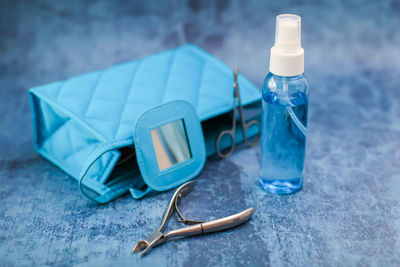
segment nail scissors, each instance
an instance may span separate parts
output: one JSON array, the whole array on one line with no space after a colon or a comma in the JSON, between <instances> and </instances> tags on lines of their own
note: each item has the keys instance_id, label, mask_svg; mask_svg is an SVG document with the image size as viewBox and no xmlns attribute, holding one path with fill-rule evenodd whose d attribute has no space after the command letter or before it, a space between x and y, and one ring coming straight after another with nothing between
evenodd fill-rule
<instances>
[{"instance_id":1,"label":"nail scissors","mask_svg":"<svg viewBox=\"0 0 400 267\"><path fill-rule=\"evenodd\" d=\"M243 138L245 142L248 146L254 146L259 142L260 138L260 134L259 133L254 141L250 141L247 137L247 130L253 126L257 126L260 131L262 126L258 120L251 120L247 122L245 121L243 113L243 106L242 108L238 80L238 69L236 66L233 72L234 78L234 92L233 109L232 124L232 128L221 132L220 133L217 138L216 145L216 151L219 156L223 158L229 157L233 152L235 148L235 137L236 125L237 121L236 118L237 112L237 108L239 109L239 113L243 134ZM231 145L225 153L220 148L220 142L223 136L228 136L231 140Z\"/></svg>"},{"instance_id":2,"label":"nail scissors","mask_svg":"<svg viewBox=\"0 0 400 267\"><path fill-rule=\"evenodd\" d=\"M176 237L182 237L205 234L220 231L238 226L250 219L254 211L254 208L250 208L239 213L226 217L208 222L191 220L184 219L181 213L178 209L178 201L195 187L195 181L190 181L179 187L171 199L163 215L160 226L144 240L141 240L133 247L132 252L140 252L140 255L144 255L150 251L150 249L165 242L170 239ZM164 233L167 223L176 209L180 221L189 226L174 230Z\"/></svg>"}]
</instances>

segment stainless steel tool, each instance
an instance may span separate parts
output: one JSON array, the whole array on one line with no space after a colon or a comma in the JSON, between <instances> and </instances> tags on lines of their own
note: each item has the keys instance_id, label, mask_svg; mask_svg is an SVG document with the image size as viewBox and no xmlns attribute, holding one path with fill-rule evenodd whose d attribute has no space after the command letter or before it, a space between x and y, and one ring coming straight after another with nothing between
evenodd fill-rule
<instances>
[{"instance_id":1,"label":"stainless steel tool","mask_svg":"<svg viewBox=\"0 0 400 267\"><path fill-rule=\"evenodd\" d=\"M226 158L230 156L233 152L235 148L235 139L237 119L236 120L237 112L237 108L239 111L240 120L242 128L244 142L249 146L253 146L259 143L260 137L259 133L252 142L247 136L247 132L250 127L258 127L259 131L261 131L261 123L257 120L251 120L246 122L244 116L241 101L238 82L238 69L236 66L233 72L234 80L233 110L232 121L232 128L223 131L219 133L216 142L216 151L218 155L222 158ZM225 150L221 150L220 145L221 140L224 136L231 139L231 143L230 147Z\"/></svg>"},{"instance_id":2,"label":"stainless steel tool","mask_svg":"<svg viewBox=\"0 0 400 267\"><path fill-rule=\"evenodd\" d=\"M236 214L230 216L207 222L201 221L188 220L184 219L178 208L178 201L195 187L195 181L190 181L178 188L171 199L163 215L160 226L144 240L141 240L133 247L132 252L140 252L141 255L148 253L152 247L159 245L174 237L182 237L205 234L224 230L235 227L249 220L254 212L254 208L250 208ZM168 221L174 212L176 210L181 222L191 226L169 231L168 233L163 233Z\"/></svg>"}]
</instances>

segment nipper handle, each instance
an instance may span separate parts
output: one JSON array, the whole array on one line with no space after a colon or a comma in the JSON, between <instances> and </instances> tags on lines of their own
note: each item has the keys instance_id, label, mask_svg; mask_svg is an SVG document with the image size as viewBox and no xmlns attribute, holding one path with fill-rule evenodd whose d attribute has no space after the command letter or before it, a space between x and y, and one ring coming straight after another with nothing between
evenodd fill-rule
<instances>
[{"instance_id":1,"label":"nipper handle","mask_svg":"<svg viewBox=\"0 0 400 267\"><path fill-rule=\"evenodd\" d=\"M190 226L171 231L164 235L164 240L169 239L174 237L189 236L203 234L220 231L235 227L247 221L251 217L254 212L254 208L249 208L239 213L226 217L208 222L203 223Z\"/></svg>"},{"instance_id":2,"label":"nipper handle","mask_svg":"<svg viewBox=\"0 0 400 267\"><path fill-rule=\"evenodd\" d=\"M157 230L162 233L166 226L168 221L174 212L175 208L175 202L178 197L182 197L191 191L192 191L196 183L195 181L189 181L178 188L171 199L165 211L164 212L160 225Z\"/></svg>"}]
</instances>

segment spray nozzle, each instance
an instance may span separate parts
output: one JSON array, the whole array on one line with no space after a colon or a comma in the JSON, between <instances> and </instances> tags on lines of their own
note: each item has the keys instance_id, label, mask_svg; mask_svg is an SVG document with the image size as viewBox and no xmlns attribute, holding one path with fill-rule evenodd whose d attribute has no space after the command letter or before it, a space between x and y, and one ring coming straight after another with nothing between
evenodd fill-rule
<instances>
[{"instance_id":1,"label":"spray nozzle","mask_svg":"<svg viewBox=\"0 0 400 267\"><path fill-rule=\"evenodd\" d=\"M304 51L301 45L301 17L294 14L283 14L276 17L276 29L275 42L274 46L271 50L270 65L270 71L276 75L283 76L294 76L302 74L304 71Z\"/></svg>"},{"instance_id":2,"label":"spray nozzle","mask_svg":"<svg viewBox=\"0 0 400 267\"><path fill-rule=\"evenodd\" d=\"M287 53L298 53L301 49L301 17L297 15L291 14L283 14L276 17L276 28L275 45L276 49L280 52Z\"/></svg>"}]
</instances>

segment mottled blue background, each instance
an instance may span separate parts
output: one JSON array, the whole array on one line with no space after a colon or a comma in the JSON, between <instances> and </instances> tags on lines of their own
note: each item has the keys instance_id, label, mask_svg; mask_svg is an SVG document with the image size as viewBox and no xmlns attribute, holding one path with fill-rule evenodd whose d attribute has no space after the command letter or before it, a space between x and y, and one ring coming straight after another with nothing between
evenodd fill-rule
<instances>
[{"instance_id":1,"label":"mottled blue background","mask_svg":"<svg viewBox=\"0 0 400 267\"><path fill-rule=\"evenodd\" d=\"M400 1L261 1L257 0L189 1L26 1L0 0L0 265L111 265L154 264L167 266L262 265L395 266L400 264ZM31 118L27 94L28 88L106 67L191 42L210 52L231 66L238 65L242 73L260 86L267 71L270 47L273 43L276 14L290 12L302 14L303 44L306 51L306 72L311 88L305 182L303 190L291 196L278 196L264 193L257 184L259 148L239 147L234 155L227 160L209 159L195 189L181 204L185 214L196 219L212 219L227 215L252 206L257 210L250 222L239 228L221 233L170 242L153 250L148 256L141 259L129 253L133 244L155 228L172 192L153 195L137 202L127 195L105 206L95 206L80 194L75 181L33 151ZM179 227L173 219L168 228Z\"/></svg>"}]
</instances>

